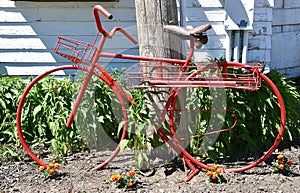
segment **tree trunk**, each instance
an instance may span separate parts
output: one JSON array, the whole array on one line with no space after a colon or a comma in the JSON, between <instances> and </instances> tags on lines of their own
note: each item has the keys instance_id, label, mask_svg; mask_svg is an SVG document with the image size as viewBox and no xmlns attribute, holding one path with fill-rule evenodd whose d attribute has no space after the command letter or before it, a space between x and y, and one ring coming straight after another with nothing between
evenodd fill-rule
<instances>
[{"instance_id":1,"label":"tree trunk","mask_svg":"<svg viewBox=\"0 0 300 193\"><path fill-rule=\"evenodd\" d=\"M140 50L140 55L143 56L159 57L178 58L180 57L180 50L181 46L180 44L180 40L172 35L165 33L163 29L163 25L178 25L178 18L176 0L135 0L135 3L137 19L138 34Z\"/></svg>"},{"instance_id":2,"label":"tree trunk","mask_svg":"<svg viewBox=\"0 0 300 193\"><path fill-rule=\"evenodd\" d=\"M163 27L165 25L178 25L178 18L176 0L135 0L139 45L140 56L156 57L171 58L181 59L181 40L177 37L175 35L164 32ZM160 89L160 94L157 91L155 95L149 93L147 96L152 105L148 107L156 113L158 117L164 107L166 101L169 95L167 94L169 89ZM163 159L170 159L172 154L172 150L165 144L163 147L152 149L155 150L150 153L152 158L159 157ZM156 62L147 62L147 68L143 67L143 72L153 72L157 69L156 67ZM151 136L151 134L154 139L156 134L151 128L146 128L147 136ZM170 72L170 69L167 68L163 70L163 76ZM168 123L168 120L164 121Z\"/></svg>"}]
</instances>

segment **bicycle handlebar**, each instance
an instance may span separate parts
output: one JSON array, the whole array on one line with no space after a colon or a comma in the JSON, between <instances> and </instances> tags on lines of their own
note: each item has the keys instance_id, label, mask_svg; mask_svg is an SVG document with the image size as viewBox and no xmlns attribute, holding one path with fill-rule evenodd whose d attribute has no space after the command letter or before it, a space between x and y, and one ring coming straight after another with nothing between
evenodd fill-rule
<instances>
[{"instance_id":1,"label":"bicycle handlebar","mask_svg":"<svg viewBox=\"0 0 300 193\"><path fill-rule=\"evenodd\" d=\"M102 26L99 14L100 11L106 18L111 19L113 18L113 15L100 5L95 5L93 9L96 23L97 25L98 31L104 35L105 36L112 37L116 31L118 31L122 33L130 40L135 44L137 44L137 40L132 36L125 30L121 28L117 27L114 28L111 33L107 32Z\"/></svg>"},{"instance_id":2,"label":"bicycle handlebar","mask_svg":"<svg viewBox=\"0 0 300 193\"><path fill-rule=\"evenodd\" d=\"M111 19L113 18L113 15L100 5L95 5L93 9L96 23L97 25L97 27L100 33L102 33L105 37L108 33L102 26L99 14L100 11L106 18Z\"/></svg>"}]
</instances>

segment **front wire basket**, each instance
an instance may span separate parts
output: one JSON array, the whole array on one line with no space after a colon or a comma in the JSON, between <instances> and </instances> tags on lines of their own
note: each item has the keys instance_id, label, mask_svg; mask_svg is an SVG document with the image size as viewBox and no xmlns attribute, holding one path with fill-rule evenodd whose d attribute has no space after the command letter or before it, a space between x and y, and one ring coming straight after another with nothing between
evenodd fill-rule
<instances>
[{"instance_id":1,"label":"front wire basket","mask_svg":"<svg viewBox=\"0 0 300 193\"><path fill-rule=\"evenodd\" d=\"M94 45L84 42L64 37L60 36L58 36L58 40L54 49L54 52L59 55L77 64L84 64L88 65L91 61L93 57L96 50L96 48Z\"/></svg>"}]
</instances>

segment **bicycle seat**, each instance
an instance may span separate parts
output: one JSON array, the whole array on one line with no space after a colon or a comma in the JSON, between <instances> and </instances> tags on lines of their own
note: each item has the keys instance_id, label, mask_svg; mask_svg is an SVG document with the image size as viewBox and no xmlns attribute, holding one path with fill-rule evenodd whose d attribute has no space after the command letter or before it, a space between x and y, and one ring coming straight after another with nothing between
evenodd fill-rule
<instances>
[{"instance_id":1,"label":"bicycle seat","mask_svg":"<svg viewBox=\"0 0 300 193\"><path fill-rule=\"evenodd\" d=\"M210 24L206 24L192 29L188 29L180 26L172 25L165 25L164 28L166 31L179 36L183 39L189 39L190 37L191 36L195 38L196 39L195 43L195 47L200 48L201 48L202 44L206 44L208 42L208 38L206 34L203 34L203 33L212 28Z\"/></svg>"}]
</instances>

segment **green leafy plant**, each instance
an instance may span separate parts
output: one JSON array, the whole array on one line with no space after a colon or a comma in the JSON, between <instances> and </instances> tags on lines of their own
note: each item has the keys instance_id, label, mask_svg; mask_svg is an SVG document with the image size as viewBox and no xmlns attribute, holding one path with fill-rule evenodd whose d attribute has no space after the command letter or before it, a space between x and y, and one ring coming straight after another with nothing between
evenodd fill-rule
<instances>
[{"instance_id":1,"label":"green leafy plant","mask_svg":"<svg viewBox=\"0 0 300 193\"><path fill-rule=\"evenodd\" d=\"M24 81L23 81L21 77L12 77L4 76L0 74L0 86L1 84L0 91L0 152L4 158L16 159L20 159L22 154L20 152L18 146L20 146L18 139L15 120L16 115L16 111L18 103L18 100L21 94L20 92L24 89L26 85Z\"/></svg>"},{"instance_id":2,"label":"green leafy plant","mask_svg":"<svg viewBox=\"0 0 300 193\"><path fill-rule=\"evenodd\" d=\"M233 111L236 115L238 119L237 125L231 130L227 132L220 133L217 141L210 147L206 153L206 156L214 160L217 158L224 158L231 155L236 155L240 153L246 155L250 153L254 154L262 149L269 147L274 143L275 136L277 135L280 122L280 112L277 99L270 88L263 82L262 86L257 92L249 91L229 89L226 92L226 98L227 108ZM277 71L273 70L267 74L267 75L278 88L284 100L285 104L287 120L284 134L282 139L283 143L294 140L294 137L300 132L299 123L299 115L297 106L300 102L300 96L296 89L295 84L290 80L286 78ZM205 110L205 105L209 105L211 100L209 97L208 89L201 88L194 92L199 92L198 96L203 98L204 103L202 106ZM200 142L202 142L205 137L194 138L191 144L191 151L195 151L197 154ZM224 129L233 124L234 119L230 117L232 113L227 113L225 117ZM203 111L201 116L204 122L208 116L202 115L208 112ZM205 122L204 127L205 129L207 127Z\"/></svg>"}]
</instances>

